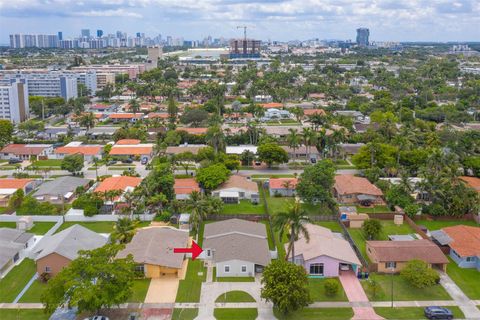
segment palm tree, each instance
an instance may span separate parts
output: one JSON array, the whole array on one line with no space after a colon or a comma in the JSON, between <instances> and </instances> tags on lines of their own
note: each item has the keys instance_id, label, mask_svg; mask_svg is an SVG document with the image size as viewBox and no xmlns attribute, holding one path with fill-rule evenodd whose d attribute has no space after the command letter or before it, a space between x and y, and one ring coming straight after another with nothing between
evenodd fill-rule
<instances>
[{"instance_id":1,"label":"palm tree","mask_svg":"<svg viewBox=\"0 0 480 320\"><path fill-rule=\"evenodd\" d=\"M280 231L280 239L282 239L285 233L289 233L289 241L288 250L286 256L287 261L291 251L292 263L294 263L295 253L294 244L296 240L298 240L299 235L303 235L307 242L309 242L309 234L305 224L312 222L311 221L306 212L302 207L300 202L297 200L290 204L287 211L278 213L274 218L273 222L274 228Z\"/></svg>"},{"instance_id":2,"label":"palm tree","mask_svg":"<svg viewBox=\"0 0 480 320\"><path fill-rule=\"evenodd\" d=\"M138 113L140 109L140 105L136 99L131 99L129 103L130 109L134 114Z\"/></svg>"},{"instance_id":3,"label":"palm tree","mask_svg":"<svg viewBox=\"0 0 480 320\"><path fill-rule=\"evenodd\" d=\"M114 226L114 230L112 234L112 239L117 242L117 241L122 244L124 244L130 242L134 235L139 222L137 221L139 220L132 220L128 218L121 218L116 221L116 222Z\"/></svg>"},{"instance_id":4,"label":"palm tree","mask_svg":"<svg viewBox=\"0 0 480 320\"><path fill-rule=\"evenodd\" d=\"M190 212L190 223L192 224L193 230L198 231L202 222L206 217L207 211L207 207L201 193L197 191L194 191L190 194L190 198L186 200L186 207Z\"/></svg>"},{"instance_id":5,"label":"palm tree","mask_svg":"<svg viewBox=\"0 0 480 320\"><path fill-rule=\"evenodd\" d=\"M298 133L299 132L295 129L290 128L289 130L289 134L287 136L287 141L290 147L293 149L294 157L296 160L296 151L300 145L301 137Z\"/></svg>"},{"instance_id":6,"label":"palm tree","mask_svg":"<svg viewBox=\"0 0 480 320\"><path fill-rule=\"evenodd\" d=\"M315 137L315 133L312 129L307 127L308 128L303 128L302 134L303 142L306 148L306 150L307 156L308 156L310 152L310 148L314 143Z\"/></svg>"},{"instance_id":7,"label":"palm tree","mask_svg":"<svg viewBox=\"0 0 480 320\"><path fill-rule=\"evenodd\" d=\"M206 139L209 145L213 147L216 153L225 149L225 137L222 128L218 125L216 125L209 128L206 135Z\"/></svg>"},{"instance_id":8,"label":"palm tree","mask_svg":"<svg viewBox=\"0 0 480 320\"><path fill-rule=\"evenodd\" d=\"M95 123L95 115L91 112L83 114L80 118L79 121L80 126L86 127L86 133L88 133L89 129L94 127Z\"/></svg>"}]
</instances>

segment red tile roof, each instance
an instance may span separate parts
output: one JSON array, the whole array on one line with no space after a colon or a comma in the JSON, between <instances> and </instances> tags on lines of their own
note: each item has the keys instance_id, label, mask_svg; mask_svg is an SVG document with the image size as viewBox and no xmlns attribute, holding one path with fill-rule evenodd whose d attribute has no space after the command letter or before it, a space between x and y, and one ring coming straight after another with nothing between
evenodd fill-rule
<instances>
[{"instance_id":1,"label":"red tile roof","mask_svg":"<svg viewBox=\"0 0 480 320\"><path fill-rule=\"evenodd\" d=\"M137 146L133 145L131 146L122 145L118 146L113 146L109 154L112 155L148 155L152 153L153 151L153 146L139 145Z\"/></svg>"},{"instance_id":2,"label":"red tile roof","mask_svg":"<svg viewBox=\"0 0 480 320\"><path fill-rule=\"evenodd\" d=\"M475 256L480 256L480 227L476 227L463 225L454 226L443 228L442 231L446 233L453 241L448 245L456 252L462 257Z\"/></svg>"},{"instance_id":3,"label":"red tile roof","mask_svg":"<svg viewBox=\"0 0 480 320\"><path fill-rule=\"evenodd\" d=\"M383 194L381 190L377 187L371 183L365 178L359 177L352 175L344 174L346 175L335 175L335 181L334 188L336 189L337 193L341 195L350 194L364 194L378 196L382 196Z\"/></svg>"},{"instance_id":4,"label":"red tile roof","mask_svg":"<svg viewBox=\"0 0 480 320\"><path fill-rule=\"evenodd\" d=\"M135 188L137 186L141 183L142 179L138 177L122 176L116 177L109 177L104 180L95 188L95 192L103 192L115 190L119 190L124 191L127 187L131 187Z\"/></svg>"},{"instance_id":5,"label":"red tile roof","mask_svg":"<svg viewBox=\"0 0 480 320\"><path fill-rule=\"evenodd\" d=\"M152 112L154 113L149 113L147 116L148 119L152 119L157 118L166 119L170 116L169 115L168 113L158 113Z\"/></svg>"},{"instance_id":6,"label":"red tile roof","mask_svg":"<svg viewBox=\"0 0 480 320\"><path fill-rule=\"evenodd\" d=\"M325 110L321 109L305 109L304 111L303 109L304 115L305 116L311 116L317 114L322 115L326 115L326 114Z\"/></svg>"},{"instance_id":7,"label":"red tile roof","mask_svg":"<svg viewBox=\"0 0 480 320\"><path fill-rule=\"evenodd\" d=\"M131 145L138 144L142 141L138 139L121 139L116 142L116 145Z\"/></svg>"},{"instance_id":8,"label":"red tile roof","mask_svg":"<svg viewBox=\"0 0 480 320\"><path fill-rule=\"evenodd\" d=\"M270 178L269 183L270 190L271 189L286 189L286 188L287 183L289 183L289 189L295 189L297 184L298 184L298 179L296 178Z\"/></svg>"},{"instance_id":9,"label":"red tile roof","mask_svg":"<svg viewBox=\"0 0 480 320\"><path fill-rule=\"evenodd\" d=\"M81 146L59 147L54 150L54 153L59 154L65 154L69 155L76 154L81 154L85 156L97 155L101 153L103 147L101 146L89 146L85 145L87 146Z\"/></svg>"},{"instance_id":10,"label":"red tile roof","mask_svg":"<svg viewBox=\"0 0 480 320\"><path fill-rule=\"evenodd\" d=\"M193 179L187 178L189 179L175 179L174 188L175 194L190 194L194 191L200 191L200 189L198 183Z\"/></svg>"},{"instance_id":11,"label":"red tile roof","mask_svg":"<svg viewBox=\"0 0 480 320\"><path fill-rule=\"evenodd\" d=\"M476 190L478 192L480 192L480 178L475 177L471 177L463 176L459 178L464 181L466 183L472 188Z\"/></svg>"},{"instance_id":12,"label":"red tile roof","mask_svg":"<svg viewBox=\"0 0 480 320\"><path fill-rule=\"evenodd\" d=\"M109 117L111 119L128 119L141 118L143 114L141 113L113 113L115 114L110 114Z\"/></svg>"},{"instance_id":13,"label":"red tile roof","mask_svg":"<svg viewBox=\"0 0 480 320\"><path fill-rule=\"evenodd\" d=\"M208 128L196 128L184 127L180 127L175 130L180 131L185 131L190 134L196 135L205 134L207 133Z\"/></svg>"},{"instance_id":14,"label":"red tile roof","mask_svg":"<svg viewBox=\"0 0 480 320\"><path fill-rule=\"evenodd\" d=\"M42 153L47 147L44 145L39 146L22 144L10 144L6 146L0 151L2 153L9 153L17 155L38 155Z\"/></svg>"},{"instance_id":15,"label":"red tile roof","mask_svg":"<svg viewBox=\"0 0 480 320\"><path fill-rule=\"evenodd\" d=\"M33 181L33 179L18 179L9 178L5 179L0 179L0 189L23 189L27 185Z\"/></svg>"},{"instance_id":16,"label":"red tile roof","mask_svg":"<svg viewBox=\"0 0 480 320\"><path fill-rule=\"evenodd\" d=\"M264 103L260 105L264 108L279 108L283 107L283 104L281 103L272 102L270 103Z\"/></svg>"}]
</instances>

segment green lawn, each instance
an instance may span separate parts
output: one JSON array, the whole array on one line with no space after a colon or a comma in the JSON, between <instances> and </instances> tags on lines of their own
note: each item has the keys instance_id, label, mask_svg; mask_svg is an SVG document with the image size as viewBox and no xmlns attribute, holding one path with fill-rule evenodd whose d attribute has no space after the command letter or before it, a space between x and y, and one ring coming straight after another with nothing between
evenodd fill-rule
<instances>
[{"instance_id":1,"label":"green lawn","mask_svg":"<svg viewBox=\"0 0 480 320\"><path fill-rule=\"evenodd\" d=\"M47 285L46 283L40 282L37 278L37 280L33 282L29 289L27 290L19 301L19 302L24 303L39 303L40 301L41 296L45 289L46 289Z\"/></svg>"},{"instance_id":2,"label":"green lawn","mask_svg":"<svg viewBox=\"0 0 480 320\"><path fill-rule=\"evenodd\" d=\"M226 292L226 293L219 296L215 301L215 302L222 303L233 303L240 302L238 303L249 302L255 302L255 300L251 295L246 292L242 291L229 291L231 292Z\"/></svg>"},{"instance_id":3,"label":"green lawn","mask_svg":"<svg viewBox=\"0 0 480 320\"><path fill-rule=\"evenodd\" d=\"M57 229L56 233L57 233L72 226L76 224L78 224L91 230L98 233L109 233L113 232L113 227L115 223L114 222L106 221L103 221L99 222L65 222Z\"/></svg>"},{"instance_id":4,"label":"green lawn","mask_svg":"<svg viewBox=\"0 0 480 320\"><path fill-rule=\"evenodd\" d=\"M434 221L423 220L419 220L414 222L419 226L421 225L427 227L429 231L438 230L447 227L451 226L462 225L473 226L480 227L479 223L478 225L475 221L466 220L466 221L461 220L449 221Z\"/></svg>"},{"instance_id":5,"label":"green lawn","mask_svg":"<svg viewBox=\"0 0 480 320\"><path fill-rule=\"evenodd\" d=\"M54 159L50 159L46 160L38 160L32 163L30 167L61 167L62 161L64 160Z\"/></svg>"},{"instance_id":6,"label":"green lawn","mask_svg":"<svg viewBox=\"0 0 480 320\"><path fill-rule=\"evenodd\" d=\"M240 204L225 204L223 205L222 214L253 214L260 215L265 214L265 211L263 203L261 202L258 204L254 204L249 200L240 200Z\"/></svg>"},{"instance_id":7,"label":"green lawn","mask_svg":"<svg viewBox=\"0 0 480 320\"><path fill-rule=\"evenodd\" d=\"M258 317L258 312L256 308L236 308L238 309L230 308L217 308L215 309L214 310L214 317L218 320L254 320Z\"/></svg>"},{"instance_id":8,"label":"green lawn","mask_svg":"<svg viewBox=\"0 0 480 320\"><path fill-rule=\"evenodd\" d=\"M261 221L265 226L267 234L268 243L270 251L271 250L275 250L275 246L273 240L273 236L269 225L269 221Z\"/></svg>"},{"instance_id":9,"label":"green lawn","mask_svg":"<svg viewBox=\"0 0 480 320\"><path fill-rule=\"evenodd\" d=\"M24 259L21 263L13 268L4 278L0 280L0 302L6 302L11 303L25 286L31 278L36 272L35 262L30 259Z\"/></svg>"},{"instance_id":10,"label":"green lawn","mask_svg":"<svg viewBox=\"0 0 480 320\"><path fill-rule=\"evenodd\" d=\"M277 309L274 309L274 314L277 319L282 320L311 320L315 319L328 320L348 320L352 318L354 314L352 308L306 308L289 314L285 316L279 313Z\"/></svg>"},{"instance_id":11,"label":"green lawn","mask_svg":"<svg viewBox=\"0 0 480 320\"><path fill-rule=\"evenodd\" d=\"M381 213L392 212L392 210L390 210L388 206L382 205L376 205L378 206L369 207L365 207L357 206L357 212L360 213Z\"/></svg>"},{"instance_id":12,"label":"green lawn","mask_svg":"<svg viewBox=\"0 0 480 320\"><path fill-rule=\"evenodd\" d=\"M0 309L0 319L5 320L21 320L25 319L32 320L48 320L51 316L45 313L44 313L43 309Z\"/></svg>"},{"instance_id":13,"label":"green lawn","mask_svg":"<svg viewBox=\"0 0 480 320\"><path fill-rule=\"evenodd\" d=\"M315 224L329 229L333 232L340 233L343 231L338 221L322 221L318 222L315 222Z\"/></svg>"},{"instance_id":14,"label":"green lawn","mask_svg":"<svg viewBox=\"0 0 480 320\"><path fill-rule=\"evenodd\" d=\"M452 279L462 290L470 299L474 299L476 300L480 299L480 272L473 268L468 269L464 268L461 268L449 257L450 262L447 267L447 273Z\"/></svg>"},{"instance_id":15,"label":"green lawn","mask_svg":"<svg viewBox=\"0 0 480 320\"><path fill-rule=\"evenodd\" d=\"M196 308L184 308L186 309L175 308L173 311L172 316L172 320L191 320L195 319L198 315L198 309Z\"/></svg>"},{"instance_id":16,"label":"green lawn","mask_svg":"<svg viewBox=\"0 0 480 320\"><path fill-rule=\"evenodd\" d=\"M405 223L401 225L396 225L390 220L380 220L382 227L382 231L380 235L378 240L388 240L388 235L402 235L415 233L413 229L409 225ZM366 253L366 239L361 228L355 229L349 228L348 231L357 246L364 257L368 262L369 259Z\"/></svg>"},{"instance_id":17,"label":"green lawn","mask_svg":"<svg viewBox=\"0 0 480 320\"><path fill-rule=\"evenodd\" d=\"M386 319L404 320L417 319L427 319L424 315L424 307L401 307L397 308L383 307L378 307L374 308L376 313ZM463 319L465 314L461 311L459 307L450 306L446 307L453 312L454 318L459 319L459 318Z\"/></svg>"},{"instance_id":18,"label":"green lawn","mask_svg":"<svg viewBox=\"0 0 480 320\"><path fill-rule=\"evenodd\" d=\"M266 199L270 215L274 215L279 212L286 211L288 207L288 205L294 201L294 197L270 197L268 190L265 190L264 195ZM325 212L319 205L303 204L302 203L302 207L306 210L306 212L311 215L315 215L330 214L330 212Z\"/></svg>"},{"instance_id":19,"label":"green lawn","mask_svg":"<svg viewBox=\"0 0 480 320\"><path fill-rule=\"evenodd\" d=\"M425 300L452 300L450 296L440 284L430 287L421 289L411 286L404 278L399 275L389 275L371 274L370 277L376 280L380 286L375 295L371 291L370 287L366 281L360 281L367 295L371 301L389 301L391 298L391 282L393 276L394 300L397 301L409 301L416 300L420 301Z\"/></svg>"},{"instance_id":20,"label":"green lawn","mask_svg":"<svg viewBox=\"0 0 480 320\"><path fill-rule=\"evenodd\" d=\"M43 235L51 229L55 224L55 222L34 222L34 226L28 232L38 235Z\"/></svg>"},{"instance_id":21,"label":"green lawn","mask_svg":"<svg viewBox=\"0 0 480 320\"><path fill-rule=\"evenodd\" d=\"M176 302L199 302L202 282L206 281L206 268L203 267L203 261L199 260L192 261L190 260L188 264L186 276L184 280L180 280L176 298ZM200 272L204 273L201 275L197 274Z\"/></svg>"},{"instance_id":22,"label":"green lawn","mask_svg":"<svg viewBox=\"0 0 480 320\"><path fill-rule=\"evenodd\" d=\"M16 227L16 222L0 222L0 228L11 228L15 229Z\"/></svg>"},{"instance_id":23,"label":"green lawn","mask_svg":"<svg viewBox=\"0 0 480 320\"><path fill-rule=\"evenodd\" d=\"M339 291L336 296L330 297L325 294L325 289L324 284L327 279L309 278L309 289L311 298L314 302L321 301L348 301L348 299L338 278L330 278L336 281L339 285Z\"/></svg>"},{"instance_id":24,"label":"green lawn","mask_svg":"<svg viewBox=\"0 0 480 320\"><path fill-rule=\"evenodd\" d=\"M131 302L136 302L140 303L144 302L150 283L151 279L136 279L134 280L133 289L132 287L133 293L131 297L130 297L128 301Z\"/></svg>"}]
</instances>

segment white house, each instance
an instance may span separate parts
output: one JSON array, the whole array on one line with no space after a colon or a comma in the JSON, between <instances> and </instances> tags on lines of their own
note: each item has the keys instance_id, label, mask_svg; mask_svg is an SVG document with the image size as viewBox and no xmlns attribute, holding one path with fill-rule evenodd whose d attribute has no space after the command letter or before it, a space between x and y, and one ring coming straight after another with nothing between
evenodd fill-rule
<instances>
[{"instance_id":1,"label":"white house","mask_svg":"<svg viewBox=\"0 0 480 320\"><path fill-rule=\"evenodd\" d=\"M227 181L222 184L215 190L212 192L212 196L221 198L224 203L239 203L240 200L246 199L256 203L260 202L259 201L259 192L257 183L254 182L241 175L232 175Z\"/></svg>"}]
</instances>

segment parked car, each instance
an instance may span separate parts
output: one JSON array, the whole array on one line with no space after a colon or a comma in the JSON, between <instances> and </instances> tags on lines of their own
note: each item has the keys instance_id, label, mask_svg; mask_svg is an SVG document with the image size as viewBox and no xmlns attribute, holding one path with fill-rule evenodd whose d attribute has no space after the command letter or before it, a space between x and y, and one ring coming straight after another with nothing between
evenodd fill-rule
<instances>
[{"instance_id":1,"label":"parked car","mask_svg":"<svg viewBox=\"0 0 480 320\"><path fill-rule=\"evenodd\" d=\"M128 159L124 159L120 162L124 163L129 164L133 163L133 160L130 158L126 158Z\"/></svg>"},{"instance_id":2,"label":"parked car","mask_svg":"<svg viewBox=\"0 0 480 320\"><path fill-rule=\"evenodd\" d=\"M88 318L83 319L85 320L109 320L109 318L105 316L101 316L97 315L97 316L90 317Z\"/></svg>"},{"instance_id":3,"label":"parked car","mask_svg":"<svg viewBox=\"0 0 480 320\"><path fill-rule=\"evenodd\" d=\"M23 161L23 160L15 158L11 158L13 159L9 159L8 163L11 164L15 164L22 163Z\"/></svg>"},{"instance_id":4,"label":"parked car","mask_svg":"<svg viewBox=\"0 0 480 320\"><path fill-rule=\"evenodd\" d=\"M448 309L443 307L433 306L429 306L424 309L424 313L427 318L430 319L449 319L447 320L453 319L453 313Z\"/></svg>"},{"instance_id":5,"label":"parked car","mask_svg":"<svg viewBox=\"0 0 480 320\"><path fill-rule=\"evenodd\" d=\"M148 162L148 158L145 157L141 159L141 163L142 165L146 165Z\"/></svg>"},{"instance_id":6,"label":"parked car","mask_svg":"<svg viewBox=\"0 0 480 320\"><path fill-rule=\"evenodd\" d=\"M115 160L111 160L106 163L108 167L109 166L116 164L118 162Z\"/></svg>"}]
</instances>

